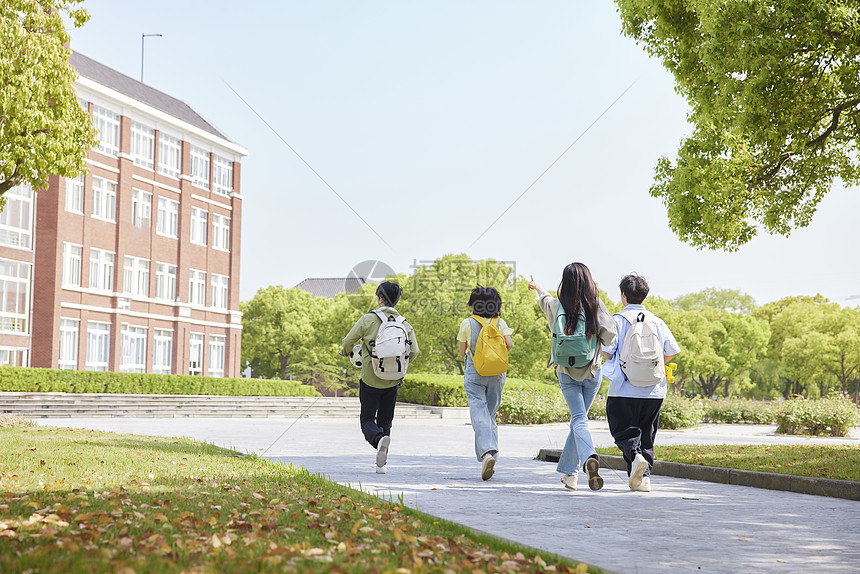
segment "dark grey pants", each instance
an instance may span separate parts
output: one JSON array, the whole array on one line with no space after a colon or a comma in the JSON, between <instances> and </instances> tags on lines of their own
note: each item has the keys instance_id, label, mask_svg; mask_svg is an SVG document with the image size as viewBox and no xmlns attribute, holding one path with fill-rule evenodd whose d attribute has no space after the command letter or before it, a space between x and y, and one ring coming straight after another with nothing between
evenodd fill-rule
<instances>
[{"instance_id":1,"label":"dark grey pants","mask_svg":"<svg viewBox=\"0 0 860 574\"><path fill-rule=\"evenodd\" d=\"M630 474L632 462L638 452L647 460L649 466L644 475L649 476L654 460L654 441L658 429L660 410L664 399L620 397L609 396L606 405L607 420L611 434L616 444L621 451L627 467L627 473Z\"/></svg>"},{"instance_id":2,"label":"dark grey pants","mask_svg":"<svg viewBox=\"0 0 860 574\"><path fill-rule=\"evenodd\" d=\"M359 392L360 406L360 425L365 438L375 449L378 445L378 441L381 436L390 436L391 429L399 385L386 389L372 387L360 381Z\"/></svg>"}]
</instances>

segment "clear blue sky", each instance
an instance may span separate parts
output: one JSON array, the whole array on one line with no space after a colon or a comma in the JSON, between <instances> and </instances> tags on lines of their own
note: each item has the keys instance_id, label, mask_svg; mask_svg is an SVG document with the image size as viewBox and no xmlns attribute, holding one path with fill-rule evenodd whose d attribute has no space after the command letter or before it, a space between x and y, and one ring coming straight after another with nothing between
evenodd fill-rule
<instances>
[{"instance_id":1,"label":"clear blue sky","mask_svg":"<svg viewBox=\"0 0 860 574\"><path fill-rule=\"evenodd\" d=\"M376 258L407 274L413 261L427 261L452 252L516 262L517 274L533 276L549 288L557 284L563 265L575 260L585 262L602 288L616 301L618 279L635 270L649 279L653 294L669 298L710 287L741 289L762 303L785 296L820 293L837 301L860 304L860 272L856 226L860 192L836 187L822 203L812 225L785 238L761 236L737 253L701 252L681 243L669 230L663 205L647 194L659 156L673 157L681 139L688 131L685 102L675 94L670 74L621 33L613 2L527 1L417 2L413 1L207 2L86 0L92 19L83 29L72 30L72 48L133 77L139 78L141 33L162 33L163 37L146 39L145 82L186 101L231 139L251 150L242 167L243 209L241 299L246 300L266 285L293 286L305 278L345 276L357 262ZM479 242L470 245L631 82L634 86ZM390 249L230 91L229 82L390 245Z\"/></svg>"}]
</instances>

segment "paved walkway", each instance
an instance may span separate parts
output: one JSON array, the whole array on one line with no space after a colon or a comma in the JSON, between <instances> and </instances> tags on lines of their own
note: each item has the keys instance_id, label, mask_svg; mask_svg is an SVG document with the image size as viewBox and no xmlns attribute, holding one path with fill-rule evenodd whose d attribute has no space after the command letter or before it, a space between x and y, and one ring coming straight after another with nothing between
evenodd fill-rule
<instances>
[{"instance_id":1,"label":"paved walkway","mask_svg":"<svg viewBox=\"0 0 860 574\"><path fill-rule=\"evenodd\" d=\"M155 435L185 436L248 452L262 453L276 461L292 462L337 481L397 499L402 492L406 505L469 527L621 573L682 572L722 573L771 572L822 572L855 573L860 571L860 502L664 477L652 477L652 493L629 492L624 472L604 470L605 486L601 491L563 489L553 464L533 460L540 448L561 448L566 436L566 424L500 427L501 456L495 477L486 482L480 480L471 427L459 420L395 421L388 475L374 474L374 451L363 441L356 422L308 420L140 419L47 419L38 423ZM814 439L776 436L771 426L743 425L707 425L691 431L659 431L657 444L791 443L860 444L856 436L846 439ZM613 445L605 423L590 424L597 447Z\"/></svg>"}]
</instances>

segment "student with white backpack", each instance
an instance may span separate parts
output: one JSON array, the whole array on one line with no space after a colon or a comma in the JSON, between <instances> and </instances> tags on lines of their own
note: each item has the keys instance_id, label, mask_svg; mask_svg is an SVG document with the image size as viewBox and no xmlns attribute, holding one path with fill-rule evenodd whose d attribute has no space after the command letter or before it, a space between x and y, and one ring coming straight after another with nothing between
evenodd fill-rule
<instances>
[{"instance_id":1,"label":"student with white backpack","mask_svg":"<svg viewBox=\"0 0 860 574\"><path fill-rule=\"evenodd\" d=\"M484 481L493 476L499 450L496 414L500 404L508 366L508 352L513 346L512 335L513 331L500 316L502 304L501 297L496 288L478 286L471 292L468 305L473 314L461 322L457 337L461 357L465 357L464 386L470 410L470 417L475 437L475 450L478 461L482 463L481 476Z\"/></svg>"},{"instance_id":2,"label":"student with white backpack","mask_svg":"<svg viewBox=\"0 0 860 574\"><path fill-rule=\"evenodd\" d=\"M599 297L599 292L587 266L575 261L564 268L556 299L532 279L527 288L537 291L540 307L544 313L552 334L552 354L550 364L555 364L560 387L571 414L570 429L556 469L562 474L561 481L567 489L576 490L578 485L578 475L580 468L586 473L589 489L600 490L605 482L599 475L599 462L587 424L587 414L599 390L602 380L602 357L597 346L610 344L615 338L615 325L608 310Z\"/></svg>"},{"instance_id":3,"label":"student with white backpack","mask_svg":"<svg viewBox=\"0 0 860 574\"><path fill-rule=\"evenodd\" d=\"M360 425L366 440L376 451L376 473L383 474L387 472L387 459L390 442L390 436L398 390L410 362L417 357L419 350L412 326L394 308L401 295L401 287L396 283L386 281L380 284L376 291L378 309L362 316L342 341L342 354L349 357L354 347L361 340L361 374L359 386L360 412Z\"/></svg>"},{"instance_id":4,"label":"student with white backpack","mask_svg":"<svg viewBox=\"0 0 860 574\"><path fill-rule=\"evenodd\" d=\"M665 365L682 350L664 321L646 309L642 304L650 291L646 279L634 273L623 277L620 284L622 311L614 315L618 336L612 344L603 346L602 350L606 360L604 374L610 380L606 408L609 429L627 464L629 488L634 491L651 492L650 475L654 460L654 442L658 428L660 411L667 389Z\"/></svg>"}]
</instances>

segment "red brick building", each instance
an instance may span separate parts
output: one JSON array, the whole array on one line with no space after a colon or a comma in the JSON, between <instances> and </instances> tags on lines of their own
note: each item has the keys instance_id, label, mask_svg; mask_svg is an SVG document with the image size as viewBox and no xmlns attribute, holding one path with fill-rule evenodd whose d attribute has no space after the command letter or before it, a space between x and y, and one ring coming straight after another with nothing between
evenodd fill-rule
<instances>
[{"instance_id":1,"label":"red brick building","mask_svg":"<svg viewBox=\"0 0 860 574\"><path fill-rule=\"evenodd\" d=\"M52 178L48 188L35 194L23 186L8 193L9 203L0 217L0 285L5 285L0 308L0 363L67 369L230 376L240 376L241 316L239 309L239 281L242 202L239 161L249 152L226 138L185 103L81 55L73 54L71 60L79 75L76 85L81 105L87 109L99 134L100 145L88 154L89 173L76 179Z\"/></svg>"}]
</instances>

